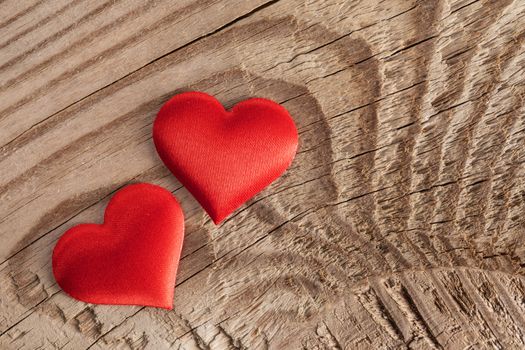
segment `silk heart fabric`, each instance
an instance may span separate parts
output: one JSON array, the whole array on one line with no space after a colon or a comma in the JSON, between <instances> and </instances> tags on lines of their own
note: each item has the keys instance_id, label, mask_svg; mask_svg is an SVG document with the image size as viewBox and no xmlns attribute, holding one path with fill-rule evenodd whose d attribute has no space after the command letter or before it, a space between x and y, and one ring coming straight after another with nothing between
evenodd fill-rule
<instances>
[{"instance_id":1,"label":"silk heart fabric","mask_svg":"<svg viewBox=\"0 0 525 350\"><path fill-rule=\"evenodd\" d=\"M141 305L172 309L175 281L184 235L184 220L182 211L177 201L169 191L151 184L134 184L121 189L111 199L106 209L103 224L82 224L69 229L59 240L54 249L52 263L54 276L60 287L71 296L82 301L98 304Z\"/></svg>"},{"instance_id":2,"label":"silk heart fabric","mask_svg":"<svg viewBox=\"0 0 525 350\"><path fill-rule=\"evenodd\" d=\"M174 96L160 110L153 126L153 138L159 156L169 169L192 194L207 212L216 224L220 223L231 213L281 175L293 161L298 145L298 136L294 122L285 108L272 101L259 98L248 99L235 105L231 111L226 110L215 97L199 92L188 92Z\"/></svg>"}]
</instances>

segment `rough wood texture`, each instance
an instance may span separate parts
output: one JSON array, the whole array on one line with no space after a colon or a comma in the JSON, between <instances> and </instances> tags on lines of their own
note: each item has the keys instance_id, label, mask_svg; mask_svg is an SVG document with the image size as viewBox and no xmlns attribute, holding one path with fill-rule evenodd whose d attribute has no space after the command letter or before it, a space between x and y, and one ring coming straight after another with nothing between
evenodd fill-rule
<instances>
[{"instance_id":1,"label":"rough wood texture","mask_svg":"<svg viewBox=\"0 0 525 350\"><path fill-rule=\"evenodd\" d=\"M525 348L525 109L525 1L519 0L145 0L2 0L0 14L0 349L128 349L245 349L350 349L445 348L450 349ZM214 94L227 106L254 95L277 100L290 110L300 130L300 151L287 173L217 228L183 187L168 173L156 155L151 139L151 125L158 108L172 95L193 88ZM50 260L53 245L65 230L80 222L100 222L108 198L124 184L145 180L167 187L179 197L186 213L187 235L176 290L174 311L135 307L96 306L75 301L62 293L52 278Z\"/></svg>"}]
</instances>

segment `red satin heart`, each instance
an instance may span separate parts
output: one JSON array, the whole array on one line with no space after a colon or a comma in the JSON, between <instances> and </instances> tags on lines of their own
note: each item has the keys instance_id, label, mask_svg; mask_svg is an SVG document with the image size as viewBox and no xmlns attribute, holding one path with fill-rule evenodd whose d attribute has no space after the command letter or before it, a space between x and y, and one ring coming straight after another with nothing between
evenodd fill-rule
<instances>
[{"instance_id":1,"label":"red satin heart","mask_svg":"<svg viewBox=\"0 0 525 350\"><path fill-rule=\"evenodd\" d=\"M174 96L160 110L153 126L153 137L159 156L170 170L194 196L217 224L246 201L255 195L281 175L291 163L296 152L298 143L297 131L294 123L285 108L269 100L257 98L249 99L235 105L231 111L227 111L214 97L200 92L189 92Z\"/></svg>"},{"instance_id":2,"label":"red satin heart","mask_svg":"<svg viewBox=\"0 0 525 350\"><path fill-rule=\"evenodd\" d=\"M87 302L99 304L142 305L172 309L175 281L184 235L184 220L182 211L176 199L169 191L151 184L134 184L119 190L110 201L106 209L103 225L82 224L69 229L59 240L54 249L52 262L55 279L63 290L74 298Z\"/></svg>"}]
</instances>

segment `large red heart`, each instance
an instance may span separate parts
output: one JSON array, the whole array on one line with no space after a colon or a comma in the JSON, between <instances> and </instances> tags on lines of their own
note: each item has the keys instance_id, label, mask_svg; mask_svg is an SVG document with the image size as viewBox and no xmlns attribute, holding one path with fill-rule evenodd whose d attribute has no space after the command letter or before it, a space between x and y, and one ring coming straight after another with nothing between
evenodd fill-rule
<instances>
[{"instance_id":1,"label":"large red heart","mask_svg":"<svg viewBox=\"0 0 525 350\"><path fill-rule=\"evenodd\" d=\"M91 303L101 304L142 305L172 309L175 280L184 236L184 220L182 211L177 201L169 191L151 184L134 184L126 187L116 193L107 205L103 225L82 224L69 229L59 240L54 249L52 262L55 279L63 290L74 298Z\"/></svg>"},{"instance_id":2,"label":"large red heart","mask_svg":"<svg viewBox=\"0 0 525 350\"><path fill-rule=\"evenodd\" d=\"M214 97L200 92L188 92L174 96L161 108L154 123L153 136L159 156L170 170L199 202L217 224L246 201L255 195L281 175L291 163L296 152L298 143L298 136L294 122L285 108L272 101L259 98L248 99L235 105L231 111L227 111Z\"/></svg>"}]
</instances>

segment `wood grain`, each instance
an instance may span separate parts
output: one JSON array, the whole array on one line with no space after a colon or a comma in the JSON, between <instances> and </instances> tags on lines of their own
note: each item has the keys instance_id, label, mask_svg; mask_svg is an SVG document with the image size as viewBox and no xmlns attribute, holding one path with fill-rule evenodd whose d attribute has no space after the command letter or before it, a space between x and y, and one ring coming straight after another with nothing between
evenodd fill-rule
<instances>
[{"instance_id":1,"label":"wood grain","mask_svg":"<svg viewBox=\"0 0 525 350\"><path fill-rule=\"evenodd\" d=\"M143 1L119 0L73 1L3 0L0 7L0 268L0 348L13 349L233 349L493 349L525 348L525 182L525 2L518 0L287 0ZM300 131L300 150L290 169L278 180L216 227L186 190L166 170L154 151L150 127L158 109L173 93L200 89L214 95L228 107L245 98L256 96L274 99L289 109ZM152 308L90 305L73 300L60 291L51 274L50 257L55 242L69 228L81 222L100 222L107 201L121 186L138 181L157 183L174 192L184 207L187 230L172 312Z\"/></svg>"}]
</instances>

